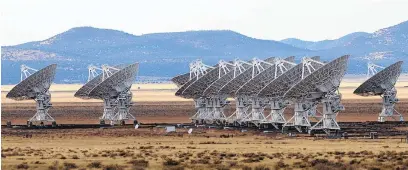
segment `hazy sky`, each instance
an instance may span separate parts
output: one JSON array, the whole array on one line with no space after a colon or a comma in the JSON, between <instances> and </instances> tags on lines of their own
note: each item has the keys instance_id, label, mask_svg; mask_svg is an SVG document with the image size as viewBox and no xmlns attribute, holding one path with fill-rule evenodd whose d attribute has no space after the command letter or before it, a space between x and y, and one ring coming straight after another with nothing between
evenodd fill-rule
<instances>
[{"instance_id":1,"label":"hazy sky","mask_svg":"<svg viewBox=\"0 0 408 170\"><path fill-rule=\"evenodd\" d=\"M43 40L74 27L83 26L90 26L102 28L118 29L136 35L158 32L168 32L192 30L227 29L233 30L249 36L257 38L279 40L292 37L308 40L314 40L333 39L352 32L361 31L372 32L382 28L397 24L408 19L408 0L267 0L164 0L147 0L143 1L133 0L65 0L0 0L0 7L1 18L0 25L1 32L0 37L1 45L12 45L35 40Z\"/></svg>"}]
</instances>

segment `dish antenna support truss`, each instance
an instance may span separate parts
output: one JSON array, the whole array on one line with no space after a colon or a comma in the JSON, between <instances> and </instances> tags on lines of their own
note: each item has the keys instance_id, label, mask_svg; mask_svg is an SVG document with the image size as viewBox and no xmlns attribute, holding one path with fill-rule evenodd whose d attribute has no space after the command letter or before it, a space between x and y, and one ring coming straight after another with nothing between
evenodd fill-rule
<instances>
[{"instance_id":1,"label":"dish antenna support truss","mask_svg":"<svg viewBox=\"0 0 408 170\"><path fill-rule=\"evenodd\" d=\"M265 118L264 111L265 107L271 102L266 98L256 96L258 95L253 96L253 95L248 98L250 98L251 108L251 113L249 113L247 118L245 119L250 122L251 122L255 125L258 126L261 124L270 123L273 118L271 117L275 116L272 111L269 115L268 114ZM281 58L275 58L273 62L269 63L269 62L262 61L266 63L267 63L273 67L274 67L273 79L275 79L282 74L283 74L287 71L292 67L296 65L295 63L286 60ZM291 67L286 67L285 64L289 65ZM264 73L259 73L262 74Z\"/></svg>"},{"instance_id":2,"label":"dish antenna support truss","mask_svg":"<svg viewBox=\"0 0 408 170\"><path fill-rule=\"evenodd\" d=\"M136 118L129 112L131 107L132 105L133 107L132 96L132 92L130 91L130 87L129 87L120 92L120 93L117 98L112 98L108 96L102 100L104 100L104 112L101 118L99 119L103 120L109 120L112 122L111 123L115 121L132 120L136 120ZM102 65L103 80L101 81L105 80L111 76L115 73L121 69L110 66L106 65Z\"/></svg>"},{"instance_id":3,"label":"dish antenna support truss","mask_svg":"<svg viewBox=\"0 0 408 170\"><path fill-rule=\"evenodd\" d=\"M20 68L21 72L21 77L20 81L22 81L28 77L33 74L33 73L39 71L36 69L34 69L23 64L23 66L22 64ZM32 71L34 72L29 72Z\"/></svg>"},{"instance_id":4,"label":"dish antenna support truss","mask_svg":"<svg viewBox=\"0 0 408 170\"><path fill-rule=\"evenodd\" d=\"M235 95L236 106L236 110L232 115L227 118L233 121L232 122L239 124L250 122L258 122L265 119L265 117L263 114L263 108L262 106L264 102L264 100L258 100L258 98L252 98L251 96L239 94ZM253 78L255 77L266 69L265 66L273 66L274 64L273 62L269 62L261 60L257 58L253 58L250 64L252 66L246 70L251 69L252 69L251 77L249 78ZM251 112L248 112L250 106L251 108L252 106ZM255 125L259 125L259 123L255 123ZM262 112L262 115L257 113ZM250 81L251 79L250 80L246 80L246 81Z\"/></svg>"},{"instance_id":5,"label":"dish antenna support truss","mask_svg":"<svg viewBox=\"0 0 408 170\"><path fill-rule=\"evenodd\" d=\"M43 90L45 91L41 91L34 93L35 97L34 99L36 102L36 109L37 111L34 116L29 119L28 122L42 122L44 121L55 122L55 119L48 114L48 110L52 107L52 105L50 101L51 99L51 95L48 88L47 88ZM39 70L35 69L34 69L25 65L21 65L21 81L25 80L26 79L33 74ZM29 71L34 71L32 72Z\"/></svg>"},{"instance_id":6,"label":"dish antenna support truss","mask_svg":"<svg viewBox=\"0 0 408 170\"><path fill-rule=\"evenodd\" d=\"M102 69L97 67L93 65L89 65L88 68L88 80L87 82L91 81L93 79L99 75L99 72L98 74L97 70L102 71Z\"/></svg>"},{"instance_id":7,"label":"dish antenna support truss","mask_svg":"<svg viewBox=\"0 0 408 170\"><path fill-rule=\"evenodd\" d=\"M212 68L213 68L213 67L206 65L202 62L203 61L199 59L194 61L189 65L190 67L190 80L194 78L198 79L202 76L207 73L207 69Z\"/></svg>"},{"instance_id":8,"label":"dish antenna support truss","mask_svg":"<svg viewBox=\"0 0 408 170\"><path fill-rule=\"evenodd\" d=\"M385 67L380 66L370 62L367 64L367 79L374 75L378 73L379 70L376 69L384 69Z\"/></svg>"},{"instance_id":9,"label":"dish antenna support truss","mask_svg":"<svg viewBox=\"0 0 408 170\"><path fill-rule=\"evenodd\" d=\"M386 118L391 118L395 120L398 120L394 117L399 117L399 121L404 121L403 115L399 113L394 107L395 105L399 100L396 96L397 92L394 86L392 89L389 89L385 90L383 94L381 95L383 104L381 113L379 114L378 121L380 122L384 122L388 119ZM374 75L378 73L379 70L376 69L384 69L385 67L374 64L370 62L366 65L368 66L367 78L369 78ZM396 115L393 115L395 111Z\"/></svg>"},{"instance_id":10,"label":"dish antenna support truss","mask_svg":"<svg viewBox=\"0 0 408 170\"><path fill-rule=\"evenodd\" d=\"M249 108L248 101L247 103L248 99L246 97L240 96L236 96L235 98L236 104L236 108L235 112L228 117L227 116L227 121L231 123L231 122L234 123L241 124L247 115L247 112ZM247 70L252 68L248 66L253 66L253 62L246 62L242 60L236 59L234 62L234 70L233 79L234 79L239 75L245 72Z\"/></svg>"},{"instance_id":11,"label":"dish antenna support truss","mask_svg":"<svg viewBox=\"0 0 408 170\"><path fill-rule=\"evenodd\" d=\"M302 131L301 127L311 127L310 121L309 120L309 116L316 116L317 110L317 103L304 100L297 100L299 101L295 101L294 115L287 121L283 124L283 127L290 126L295 127L299 132L303 132ZM317 69L313 67L312 63L315 63L320 65L324 65L324 63L313 59L308 57L304 57L302 60L302 76L301 80L303 80L306 76L306 72L308 76L309 75ZM271 113L272 111L272 116L270 116L276 119L272 120L272 124L276 123L280 123L284 121L285 119L283 115L284 108L286 108L286 107L285 103L279 103L274 106L278 106L276 108L272 108Z\"/></svg>"},{"instance_id":12,"label":"dish antenna support truss","mask_svg":"<svg viewBox=\"0 0 408 170\"><path fill-rule=\"evenodd\" d=\"M216 122L221 123L226 119L226 117L224 113L224 108L227 104L228 106L227 95L217 94L216 95L206 96L201 97L197 99L195 99L196 108L198 108L198 112L191 118L194 120L207 121L208 123L212 123ZM222 78L222 77L230 72L235 70L234 68L235 64L221 60L220 60L218 64L218 79Z\"/></svg>"}]
</instances>

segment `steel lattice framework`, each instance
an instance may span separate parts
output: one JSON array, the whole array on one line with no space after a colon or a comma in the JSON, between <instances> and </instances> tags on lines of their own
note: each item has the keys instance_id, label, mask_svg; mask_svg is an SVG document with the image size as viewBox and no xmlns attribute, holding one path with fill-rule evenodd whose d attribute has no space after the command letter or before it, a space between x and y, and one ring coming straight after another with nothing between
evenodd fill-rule
<instances>
[{"instance_id":1,"label":"steel lattice framework","mask_svg":"<svg viewBox=\"0 0 408 170\"><path fill-rule=\"evenodd\" d=\"M36 100L37 112L33 117L28 120L28 122L38 122L49 121L56 122L48 113L48 111L52 106L51 102L50 104L51 94L49 93L49 89L54 79L56 71L57 66L56 64L52 64L38 71L22 64L21 69L21 75L22 81L13 88L5 97L15 100ZM32 73L28 70L35 71L37 72ZM25 79L22 78L25 77Z\"/></svg>"},{"instance_id":2,"label":"steel lattice framework","mask_svg":"<svg viewBox=\"0 0 408 170\"><path fill-rule=\"evenodd\" d=\"M397 92L395 88L395 83L396 83L401 72L401 67L404 62L400 61L393 64L386 68L370 63L368 65L368 71L367 76L371 74L375 74L358 87L354 92L354 94L362 96L381 96L383 100L383 107L381 113L379 114L378 121L383 122L387 120L387 118L391 118L396 119L393 117L399 117L399 121L403 121L403 116L399 112L394 109L394 107L398 100L396 97ZM375 68L385 68L379 72ZM395 116L394 111L396 114Z\"/></svg>"},{"instance_id":3,"label":"steel lattice framework","mask_svg":"<svg viewBox=\"0 0 408 170\"><path fill-rule=\"evenodd\" d=\"M236 111L226 119L227 122L236 124L236 125L244 123L246 116L247 118L249 108L250 106L249 99L246 95L242 95L237 96L235 95L239 88L253 77L254 77L261 72L267 67L271 65L275 61L275 57L270 57L263 61L256 58L252 59L251 63L243 63L234 68L234 77L227 83L223 86L221 88L218 92L220 94L235 98L236 106ZM241 65L243 67L237 67Z\"/></svg>"},{"instance_id":4,"label":"steel lattice framework","mask_svg":"<svg viewBox=\"0 0 408 170\"><path fill-rule=\"evenodd\" d=\"M216 67L210 70L202 76L198 78L181 92L181 96L185 98L192 98L196 101L196 106L198 109L197 113L191 118L193 121L197 121L212 123L221 121L225 119L225 116L223 110L224 107L227 103L225 95L216 95L208 96L204 94L205 90L212 85L212 83L220 79L227 74L233 71L234 64L231 62L226 62L222 60L216 65Z\"/></svg>"},{"instance_id":5,"label":"steel lattice framework","mask_svg":"<svg viewBox=\"0 0 408 170\"><path fill-rule=\"evenodd\" d=\"M269 65L265 66L263 71L258 74L254 76L237 90L236 95L250 100L248 101L251 105L251 111L244 119L244 121L253 123L254 125L258 126L262 123L267 123L270 116L269 115L265 117L264 112L264 107L268 104L268 100L257 95L260 90L264 87L271 81L277 77L282 74L295 65L293 56L284 59L276 58Z\"/></svg>"},{"instance_id":6,"label":"steel lattice framework","mask_svg":"<svg viewBox=\"0 0 408 170\"><path fill-rule=\"evenodd\" d=\"M88 95L89 98L100 99L104 101L104 115L99 119L105 120L109 120L113 122L118 121L131 120L135 120L135 117L129 113L130 107L133 105L132 100L132 93L130 89L134 81L137 74L139 63L134 63L123 68L123 69L107 66L102 67L104 70L109 69L106 74L103 75L103 81L101 82L90 91Z\"/></svg>"},{"instance_id":7,"label":"steel lattice framework","mask_svg":"<svg viewBox=\"0 0 408 170\"><path fill-rule=\"evenodd\" d=\"M332 130L339 130L340 128L336 121L336 117L338 112L345 109L340 103L341 95L336 92L345 73L347 68L348 55L338 58L326 64L310 74L288 90L284 95L284 99L295 101L295 106L294 126L301 130L298 125L302 125L307 124L309 128L309 132L313 130L323 130L328 133ZM315 125L310 128L310 123L307 119L307 112L312 107L311 103L316 103L321 101L323 104L323 117ZM289 121L285 124L286 126Z\"/></svg>"},{"instance_id":8,"label":"steel lattice framework","mask_svg":"<svg viewBox=\"0 0 408 170\"><path fill-rule=\"evenodd\" d=\"M88 68L88 82L81 87L74 95L76 97L83 99L91 99L89 96L89 94L93 88L94 88L103 81L105 77L107 77L109 76L105 73L109 71L103 71L103 68L99 68L95 66L91 65ZM114 73L118 71L118 69L122 69L127 65L124 64L120 64L122 65L117 65L112 67L117 69L113 69L108 72L113 73ZM96 72L96 70L100 70L102 72L100 73ZM108 70L110 67L103 67Z\"/></svg>"},{"instance_id":9,"label":"steel lattice framework","mask_svg":"<svg viewBox=\"0 0 408 170\"><path fill-rule=\"evenodd\" d=\"M179 88L176 93L176 96L183 96L183 92L192 84L205 75L209 72L218 67L218 64L214 66L210 66L206 65L200 60L196 60L191 63L190 64L190 72L174 77L172 80ZM207 106L205 98L201 97L196 97L198 98L194 98L195 106L195 107L197 111L191 119L194 121L198 120L200 116L198 115L201 115L205 114L208 110L208 106Z\"/></svg>"},{"instance_id":10,"label":"steel lattice framework","mask_svg":"<svg viewBox=\"0 0 408 170\"><path fill-rule=\"evenodd\" d=\"M267 98L271 108L270 119L267 121L270 123L276 128L278 128L278 124L285 124L286 120L283 114L286 106L290 104L289 101L283 99L284 94L293 86L297 83L302 80L302 77L306 76L322 66L324 63L320 62L320 57L316 56L311 58L305 57L303 58L301 63L291 68L287 71L271 81L259 91L257 95L261 98ZM315 116L316 112L315 107L308 112L308 116Z\"/></svg>"}]
</instances>

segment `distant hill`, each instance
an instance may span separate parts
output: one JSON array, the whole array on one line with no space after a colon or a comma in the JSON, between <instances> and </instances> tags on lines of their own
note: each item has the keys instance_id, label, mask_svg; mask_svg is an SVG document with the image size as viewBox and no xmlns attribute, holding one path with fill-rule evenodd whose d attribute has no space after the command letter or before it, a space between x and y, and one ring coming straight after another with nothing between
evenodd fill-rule
<instances>
[{"instance_id":1,"label":"distant hill","mask_svg":"<svg viewBox=\"0 0 408 170\"><path fill-rule=\"evenodd\" d=\"M360 74L366 71L365 67L367 60L379 60L380 64L387 65L398 60L405 60L404 68L408 62L408 37L408 21L397 25L379 30L373 33L355 32L334 40L327 40L315 42L305 41L293 38L280 41L255 39L230 30L189 31L185 32L156 33L137 36L122 31L89 27L77 27L42 41L35 41L13 46L6 46L1 48L2 72L2 84L14 84L19 82L19 67L22 63L34 68L40 68L52 63L58 63L56 83L84 83L87 78L87 65L92 64L96 65L141 62L139 75L145 80L161 81L187 71L189 62L199 58L210 65L214 64L221 59L230 60L237 58L248 60L254 57L263 58L274 56L296 56L298 62L301 57L319 55L326 61L345 54L351 54L351 62L347 73Z\"/></svg>"},{"instance_id":2,"label":"distant hill","mask_svg":"<svg viewBox=\"0 0 408 170\"><path fill-rule=\"evenodd\" d=\"M312 41L306 41L294 38L290 38L282 40L280 41L286 44L292 45L292 46L305 49L316 50L323 50L333 48L333 47L344 46L352 42L355 38L360 37L366 37L370 35L369 33L363 32L356 32L344 36L338 39L332 40L326 40L314 42Z\"/></svg>"}]
</instances>

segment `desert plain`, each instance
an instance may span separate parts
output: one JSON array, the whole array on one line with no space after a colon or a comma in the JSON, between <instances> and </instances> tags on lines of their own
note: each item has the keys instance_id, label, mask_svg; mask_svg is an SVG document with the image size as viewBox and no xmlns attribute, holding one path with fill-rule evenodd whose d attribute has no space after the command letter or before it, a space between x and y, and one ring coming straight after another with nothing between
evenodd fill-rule
<instances>
[{"instance_id":1,"label":"desert plain","mask_svg":"<svg viewBox=\"0 0 408 170\"><path fill-rule=\"evenodd\" d=\"M377 139L358 138L342 139L322 139L299 134L295 137L290 137L284 134L278 133L265 134L257 130L249 130L245 132L238 130L231 130L195 128L191 134L186 133L188 129L180 128L174 133L167 133L161 128L141 128L137 129L121 127L94 129L20 129L6 128L2 127L2 145L2 169L115 169L260 169L399 169L408 169L408 145L405 140L405 136L381 137ZM193 101L174 96L177 88L174 84L134 84L132 88L134 105L131 109L131 113L142 123L190 123L189 117L195 113ZM56 119L58 124L98 124L103 110L101 101L95 100L84 100L72 97L76 91L82 85L72 85L52 84L51 89L53 108L48 112ZM346 109L339 114L337 120L341 122L355 122L376 121L378 114L381 110L381 97L363 97L352 94L354 90L361 82L351 80L342 82L339 90L342 94L342 102ZM25 124L27 119L31 117L35 111L34 101L25 101L17 102L4 97L13 86L6 85L1 88L1 119L3 126L9 119L14 124ZM396 86L400 101L395 108L408 119L408 81L399 81ZM225 111L228 116L234 111L234 102L231 98L231 105L227 107ZM290 117L293 113L290 106L285 112L285 116Z\"/></svg>"}]
</instances>

